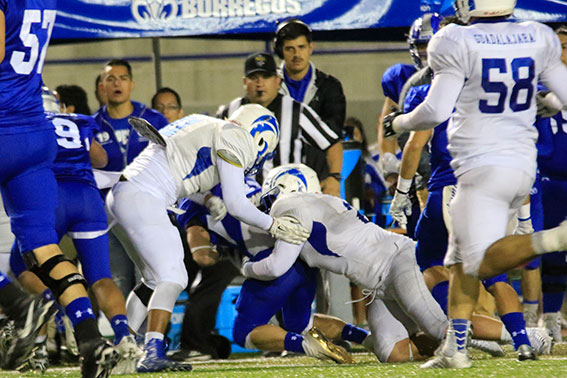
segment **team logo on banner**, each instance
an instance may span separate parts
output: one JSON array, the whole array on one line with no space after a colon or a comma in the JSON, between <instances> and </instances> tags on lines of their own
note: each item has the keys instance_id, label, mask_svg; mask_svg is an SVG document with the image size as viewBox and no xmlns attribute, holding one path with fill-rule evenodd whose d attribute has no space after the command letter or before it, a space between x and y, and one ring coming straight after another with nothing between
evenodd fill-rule
<instances>
[{"instance_id":1,"label":"team logo on banner","mask_svg":"<svg viewBox=\"0 0 567 378\"><path fill-rule=\"evenodd\" d=\"M176 0L133 0L131 7L133 16L135 20L141 23L146 23L152 21L169 21L177 17L178 11L178 5Z\"/></svg>"}]
</instances>

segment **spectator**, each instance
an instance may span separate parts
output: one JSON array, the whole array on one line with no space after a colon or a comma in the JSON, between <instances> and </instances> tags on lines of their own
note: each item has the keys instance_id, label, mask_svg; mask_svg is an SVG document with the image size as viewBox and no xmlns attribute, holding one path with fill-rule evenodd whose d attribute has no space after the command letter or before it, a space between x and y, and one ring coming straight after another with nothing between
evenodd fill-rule
<instances>
[{"instance_id":1,"label":"spectator","mask_svg":"<svg viewBox=\"0 0 567 378\"><path fill-rule=\"evenodd\" d=\"M156 92L152 98L151 102L152 108L158 111L164 115L169 123L176 121L184 116L184 112L182 108L181 99L178 93L169 87L165 87L160 89Z\"/></svg>"},{"instance_id":2,"label":"spectator","mask_svg":"<svg viewBox=\"0 0 567 378\"><path fill-rule=\"evenodd\" d=\"M102 107L107 104L107 97L105 91L104 93L104 88L102 82L102 74L100 74L96 77L95 82L95 96L99 104L99 108Z\"/></svg>"},{"instance_id":3,"label":"spectator","mask_svg":"<svg viewBox=\"0 0 567 378\"><path fill-rule=\"evenodd\" d=\"M313 50L312 37L312 31L308 25L297 19L290 19L280 25L277 29L274 41L274 51L284 61L282 64L283 80L280 92L289 95L298 101L309 105L338 136L342 135L346 111L346 101L340 81L334 77L316 69L310 59ZM323 192L339 196L340 190L340 174L342 167L342 146L339 142L325 155L320 150L313 146L306 145L303 153L305 157L304 163L315 170L318 174ZM333 158L329 160L329 154L332 154Z\"/></svg>"}]
</instances>

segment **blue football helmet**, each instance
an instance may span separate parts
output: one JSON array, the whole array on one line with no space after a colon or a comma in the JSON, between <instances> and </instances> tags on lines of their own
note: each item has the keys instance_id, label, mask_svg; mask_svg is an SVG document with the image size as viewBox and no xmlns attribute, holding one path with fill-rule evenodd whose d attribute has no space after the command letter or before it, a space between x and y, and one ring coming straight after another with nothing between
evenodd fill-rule
<instances>
[{"instance_id":1,"label":"blue football helmet","mask_svg":"<svg viewBox=\"0 0 567 378\"><path fill-rule=\"evenodd\" d=\"M245 175L256 175L261 169L265 161L273 158L279 141L280 133L278 121L273 113L264 107L258 104L248 104L240 107L229 117L229 121L237 124L247 129L253 138L257 149L257 156L252 166L245 168Z\"/></svg>"},{"instance_id":2,"label":"blue football helmet","mask_svg":"<svg viewBox=\"0 0 567 378\"><path fill-rule=\"evenodd\" d=\"M44 111L57 113L60 112L60 108L59 103L54 93L46 86L42 86L41 90L42 92L42 96Z\"/></svg>"},{"instance_id":3,"label":"blue football helmet","mask_svg":"<svg viewBox=\"0 0 567 378\"><path fill-rule=\"evenodd\" d=\"M280 195L295 192L301 192L320 193L321 189L317 174L314 170L304 164L296 163L292 163L279 166L270 170L263 183L262 190L261 204L265 210L269 210L271 206Z\"/></svg>"},{"instance_id":4,"label":"blue football helmet","mask_svg":"<svg viewBox=\"0 0 567 378\"><path fill-rule=\"evenodd\" d=\"M407 41L409 45L409 49L416 68L420 69L424 66L423 62L424 58L419 51L420 47L425 47L432 37L439 29L439 25L442 18L438 13L428 13L417 19L413 23L410 29Z\"/></svg>"}]
</instances>

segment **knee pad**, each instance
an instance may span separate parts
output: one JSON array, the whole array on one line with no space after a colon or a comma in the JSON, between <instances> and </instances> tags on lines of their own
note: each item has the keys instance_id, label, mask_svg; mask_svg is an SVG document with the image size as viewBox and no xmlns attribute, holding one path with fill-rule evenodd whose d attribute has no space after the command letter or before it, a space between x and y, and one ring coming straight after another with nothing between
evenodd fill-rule
<instances>
[{"instance_id":1,"label":"knee pad","mask_svg":"<svg viewBox=\"0 0 567 378\"><path fill-rule=\"evenodd\" d=\"M134 332L138 333L144 322L147 316L147 305L145 305L135 291L131 291L126 301L126 310L129 326Z\"/></svg>"},{"instance_id":2,"label":"knee pad","mask_svg":"<svg viewBox=\"0 0 567 378\"><path fill-rule=\"evenodd\" d=\"M58 299L61 294L69 287L76 284L82 284L87 291L88 287L88 284L82 275L78 272L69 274L59 279L55 279L50 276L51 271L59 264L65 262L73 263L61 254L51 257L40 266L34 253L32 252L26 252L23 256L25 262L28 269L29 270L37 275L44 284L50 288L55 298Z\"/></svg>"},{"instance_id":3,"label":"knee pad","mask_svg":"<svg viewBox=\"0 0 567 378\"><path fill-rule=\"evenodd\" d=\"M150 299L154 292L154 290L150 288L142 282L139 282L132 291L134 292L137 297L145 307L147 307L149 303Z\"/></svg>"},{"instance_id":4,"label":"knee pad","mask_svg":"<svg viewBox=\"0 0 567 378\"><path fill-rule=\"evenodd\" d=\"M148 310L162 310L172 312L173 308L178 297L184 288L177 283L171 282L160 282L156 287L153 295L152 295L148 304Z\"/></svg>"}]
</instances>

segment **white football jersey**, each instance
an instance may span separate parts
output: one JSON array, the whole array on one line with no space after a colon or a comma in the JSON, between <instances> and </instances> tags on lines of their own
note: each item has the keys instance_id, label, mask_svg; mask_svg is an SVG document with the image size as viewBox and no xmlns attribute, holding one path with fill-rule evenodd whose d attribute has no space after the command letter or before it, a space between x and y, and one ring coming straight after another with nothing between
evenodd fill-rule
<instances>
[{"instance_id":1,"label":"white football jersey","mask_svg":"<svg viewBox=\"0 0 567 378\"><path fill-rule=\"evenodd\" d=\"M337 197L322 194L304 193L293 193L280 197L274 204L271 211L272 217L291 216L297 219L311 234L301 251L300 256L309 266L321 268L345 276L356 284L369 289L381 289L384 280L389 273L392 260L399 250L405 248L414 248L414 242L408 238L382 229L378 226L370 222L347 202Z\"/></svg>"},{"instance_id":2,"label":"white football jersey","mask_svg":"<svg viewBox=\"0 0 567 378\"><path fill-rule=\"evenodd\" d=\"M428 62L435 75L446 74L456 75L464 79L464 86L456 104L456 108L448 127L449 149L453 157L452 165L457 176L473 168L488 165L498 165L519 168L531 175L535 175L537 130L533 126L536 114L535 96L539 77L558 65L561 50L558 38L550 28L537 22L480 22L467 26L447 25L433 37L428 46Z\"/></svg>"},{"instance_id":3,"label":"white football jersey","mask_svg":"<svg viewBox=\"0 0 567 378\"><path fill-rule=\"evenodd\" d=\"M194 114L174 122L159 131L166 138L167 165L175 183L177 198L186 197L191 194L199 192L203 193L213 188L220 181L217 166L217 155L232 164L246 169L254 164L258 151L250 133L244 128L226 121L207 116ZM143 166L147 166L146 155L152 160L156 160L154 151L150 148L146 148L126 169L124 174L130 179L136 180L136 176L140 176Z\"/></svg>"}]
</instances>

